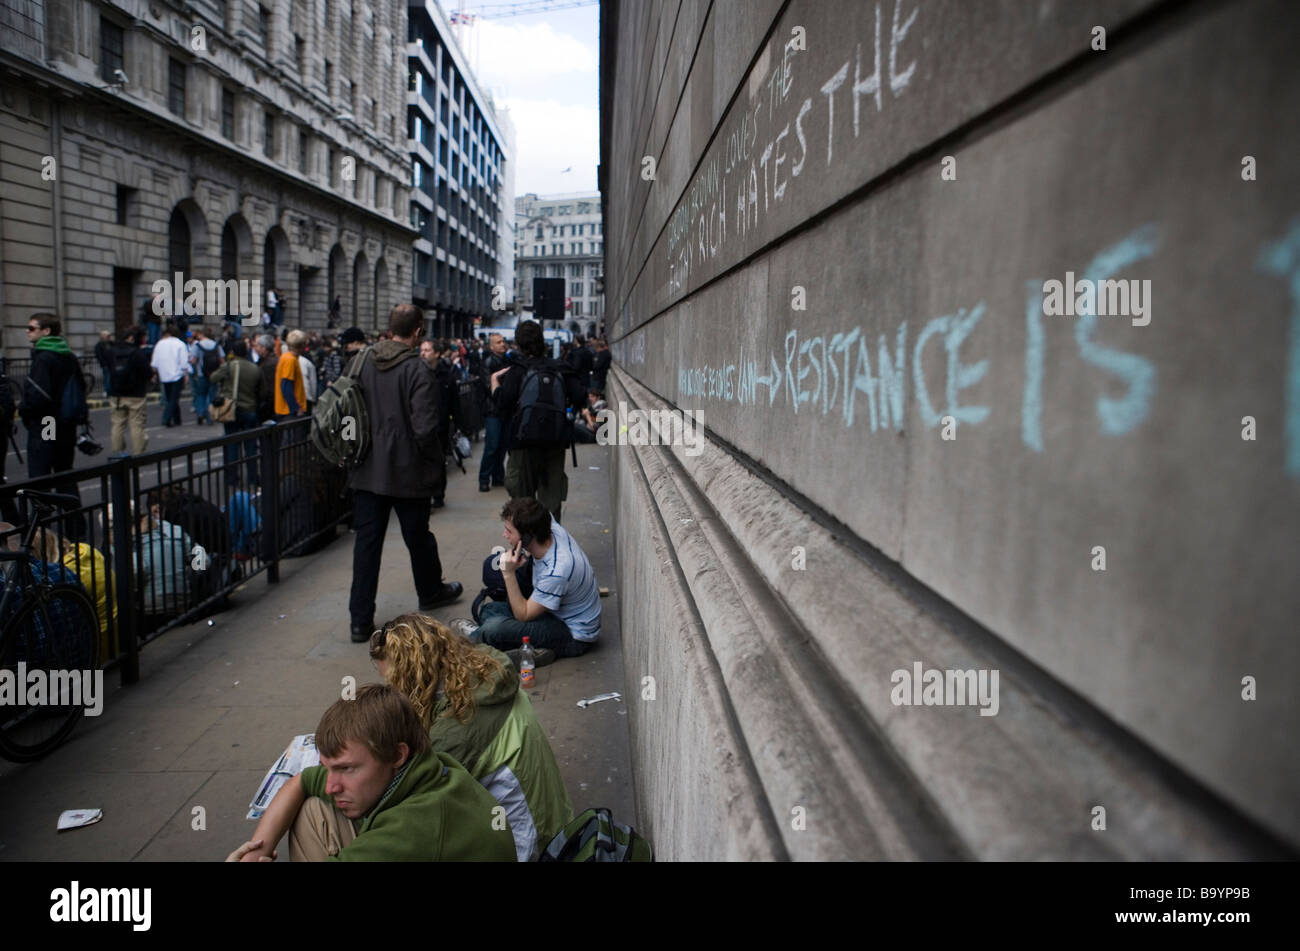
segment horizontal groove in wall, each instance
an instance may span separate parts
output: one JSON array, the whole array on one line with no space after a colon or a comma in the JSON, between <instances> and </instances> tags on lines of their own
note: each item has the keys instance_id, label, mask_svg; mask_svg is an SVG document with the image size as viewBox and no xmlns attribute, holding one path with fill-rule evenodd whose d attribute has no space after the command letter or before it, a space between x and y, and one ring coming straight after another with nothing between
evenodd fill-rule
<instances>
[{"instance_id":1,"label":"horizontal groove in wall","mask_svg":"<svg viewBox=\"0 0 1300 951\"><path fill-rule=\"evenodd\" d=\"M872 655L897 656L899 648L928 667L1001 670L1001 713L991 718L939 716L934 709L892 707L887 690L863 691L859 683L844 681L841 689L856 696L868 728L878 731L975 857L983 858L1200 859L1295 858L1293 851L1070 690L774 477L710 434L705 452L694 459L679 449L646 449L671 458L680 475L671 488L676 493L685 482L734 538L733 544L802 631L810 632L821 656L838 658L829 674L870 669ZM1088 821L1090 806L1101 801L1132 820L1121 835L1103 837L1091 832ZM613 370L633 405L660 410L671 406L620 369ZM860 643L838 643L828 634L856 622L868 622ZM807 546L807 571L788 571L792 544ZM675 544L684 536L664 517ZM746 711L737 703L743 726Z\"/></svg>"},{"instance_id":2,"label":"horizontal groove in wall","mask_svg":"<svg viewBox=\"0 0 1300 951\"><path fill-rule=\"evenodd\" d=\"M682 772L679 759L686 743L671 735L656 756L645 751L663 737L664 724L652 722L651 714L663 710L630 697L635 780L642 814L649 818L646 828L654 843L655 832L675 810L691 809L693 820L716 813L730 821L721 844L721 854L710 854L720 845L717 841L693 843L695 851L656 850L664 858L680 860L718 859L789 860L754 763L744 743L742 731L689 586L676 560L669 559L655 572L671 590L650 592L658 604L666 600L673 610L685 615L675 633L661 628L650 631L621 617L625 646L624 654L626 682L640 690L641 678L651 668L659 671L660 695L696 675L706 688L692 692L693 701L707 714L694 739L709 756L708 783ZM639 555L657 558L672 547L669 534L656 505L650 480L635 456L626 455L612 462L615 485L622 486L621 466L627 466L637 511L645 512L650 520L643 530L654 542L651 553L639 548ZM618 576L621 609L626 616L636 598L648 595L630 584L631 556L622 547L630 528L617 528ZM682 664L697 664L695 671L669 678L646 661L662 638L677 649L672 659ZM711 783L723 788L711 803L683 801L684 789L697 796ZM687 638L686 645L672 644L673 637ZM675 780L676 797L665 794ZM676 843L676 828L666 837ZM692 657L691 647L698 647L699 658ZM752 824L763 830L760 834L748 828ZM744 828L735 828L737 817Z\"/></svg>"},{"instance_id":3,"label":"horizontal groove in wall","mask_svg":"<svg viewBox=\"0 0 1300 951\"><path fill-rule=\"evenodd\" d=\"M748 746L792 856L799 859L947 859L969 857L953 832L928 804L924 792L892 754L852 697L841 689L807 635L751 569L722 522L669 453L654 447L628 447L624 450L638 459L702 621ZM790 820L800 806L812 820L797 829ZM629 394L629 406L642 401Z\"/></svg>"}]
</instances>

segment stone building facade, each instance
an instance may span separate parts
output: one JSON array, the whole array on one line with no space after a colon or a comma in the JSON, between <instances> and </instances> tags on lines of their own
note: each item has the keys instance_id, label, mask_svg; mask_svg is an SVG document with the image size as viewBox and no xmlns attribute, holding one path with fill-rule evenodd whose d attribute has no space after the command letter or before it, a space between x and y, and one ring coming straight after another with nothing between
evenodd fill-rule
<instances>
[{"instance_id":1,"label":"stone building facade","mask_svg":"<svg viewBox=\"0 0 1300 951\"><path fill-rule=\"evenodd\" d=\"M256 281L282 291L286 325L325 330L330 300L340 298L341 326L384 327L391 306L410 297L412 229L405 223L410 162L403 133L406 75L406 4L297 0L260 5L250 0L98 2L94 0L1 0L7 27L0 36L0 159L4 180L0 266L4 343L9 354L25 349L24 322L34 309L57 309L74 349L87 350L98 332L135 321L154 281L182 273L186 279Z\"/></svg>"},{"instance_id":2,"label":"stone building facade","mask_svg":"<svg viewBox=\"0 0 1300 951\"><path fill-rule=\"evenodd\" d=\"M563 328L586 334L596 332L603 323L604 311L601 284L603 277L604 241L600 194L596 192L580 192L543 196L528 192L515 200L515 251L518 276L516 291L522 309L532 307L532 282L534 278L565 278L568 303L566 318L559 323Z\"/></svg>"}]
</instances>

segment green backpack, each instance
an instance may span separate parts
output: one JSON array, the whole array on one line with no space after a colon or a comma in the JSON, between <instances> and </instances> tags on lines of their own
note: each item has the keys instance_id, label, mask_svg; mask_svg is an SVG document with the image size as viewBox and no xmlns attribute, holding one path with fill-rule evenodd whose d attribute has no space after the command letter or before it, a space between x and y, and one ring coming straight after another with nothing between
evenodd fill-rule
<instances>
[{"instance_id":1,"label":"green backpack","mask_svg":"<svg viewBox=\"0 0 1300 951\"><path fill-rule=\"evenodd\" d=\"M330 464L345 468L354 468L363 462L370 447L370 427L367 403L359 381L361 370L372 348L368 347L353 359L350 371L329 384L318 400L313 412L310 438L313 445Z\"/></svg>"},{"instance_id":2,"label":"green backpack","mask_svg":"<svg viewBox=\"0 0 1300 951\"><path fill-rule=\"evenodd\" d=\"M587 809L575 817L553 838L539 858L539 862L653 862L651 843L627 826L613 822L611 811L603 808Z\"/></svg>"}]
</instances>

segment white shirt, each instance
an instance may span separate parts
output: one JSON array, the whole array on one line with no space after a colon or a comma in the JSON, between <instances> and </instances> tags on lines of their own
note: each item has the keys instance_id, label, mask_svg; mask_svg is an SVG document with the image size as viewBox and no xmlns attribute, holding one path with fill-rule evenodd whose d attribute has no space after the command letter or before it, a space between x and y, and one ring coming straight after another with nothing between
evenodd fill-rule
<instances>
[{"instance_id":1,"label":"white shirt","mask_svg":"<svg viewBox=\"0 0 1300 951\"><path fill-rule=\"evenodd\" d=\"M160 381L166 383L174 382L183 378L190 372L189 356L187 346L178 338L165 334L153 348L151 362L152 367L157 371Z\"/></svg>"},{"instance_id":2,"label":"white shirt","mask_svg":"<svg viewBox=\"0 0 1300 951\"><path fill-rule=\"evenodd\" d=\"M299 355L299 364L303 375L305 396L309 404L317 399L317 373L315 365L306 355Z\"/></svg>"},{"instance_id":3,"label":"white shirt","mask_svg":"<svg viewBox=\"0 0 1300 951\"><path fill-rule=\"evenodd\" d=\"M545 556L535 561L533 572L533 591L531 597L566 624L575 640L593 642L599 637L601 612L599 590L593 570L585 554L568 533L552 518L551 527L553 543Z\"/></svg>"}]
</instances>

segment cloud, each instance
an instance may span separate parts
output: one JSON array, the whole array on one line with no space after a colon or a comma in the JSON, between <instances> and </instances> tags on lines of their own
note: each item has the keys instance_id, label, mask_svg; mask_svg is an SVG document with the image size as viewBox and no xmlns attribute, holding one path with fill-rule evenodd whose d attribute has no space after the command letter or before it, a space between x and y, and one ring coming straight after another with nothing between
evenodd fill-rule
<instances>
[{"instance_id":1,"label":"cloud","mask_svg":"<svg viewBox=\"0 0 1300 951\"><path fill-rule=\"evenodd\" d=\"M549 23L511 24L490 20L479 20L475 27L477 37L466 36L466 44L472 48L479 81L487 87L501 90L506 96L527 90L536 91L545 88L548 79L576 74L596 75L598 66L596 51L572 36L556 32Z\"/></svg>"},{"instance_id":2,"label":"cloud","mask_svg":"<svg viewBox=\"0 0 1300 951\"><path fill-rule=\"evenodd\" d=\"M515 188L516 194L532 191L540 193L596 190L596 167L599 161L599 115L598 108L560 103L553 100L509 99L505 101L516 129L516 165ZM560 172L571 165L572 171L566 174Z\"/></svg>"}]
</instances>

